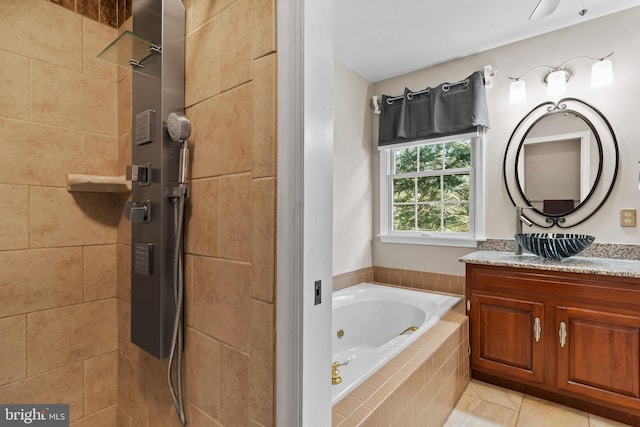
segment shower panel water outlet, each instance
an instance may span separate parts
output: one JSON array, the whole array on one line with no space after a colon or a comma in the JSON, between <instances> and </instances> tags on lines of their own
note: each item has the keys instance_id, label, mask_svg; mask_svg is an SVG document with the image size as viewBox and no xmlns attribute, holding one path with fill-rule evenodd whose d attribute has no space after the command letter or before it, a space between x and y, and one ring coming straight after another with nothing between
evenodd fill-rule
<instances>
[{"instance_id":1,"label":"shower panel water outlet","mask_svg":"<svg viewBox=\"0 0 640 427\"><path fill-rule=\"evenodd\" d=\"M127 168L127 176L132 185L131 200L126 206L124 214L131 222L131 341L160 360L171 355L172 334L178 303L175 285L178 274L176 263L176 241L182 239L176 228L176 206L181 196L179 191L180 153L181 145L171 139L166 126L169 114L184 111L184 71L185 11L181 0L133 0L133 33L152 44L148 55L141 60L132 62L132 165Z\"/></svg>"}]
</instances>

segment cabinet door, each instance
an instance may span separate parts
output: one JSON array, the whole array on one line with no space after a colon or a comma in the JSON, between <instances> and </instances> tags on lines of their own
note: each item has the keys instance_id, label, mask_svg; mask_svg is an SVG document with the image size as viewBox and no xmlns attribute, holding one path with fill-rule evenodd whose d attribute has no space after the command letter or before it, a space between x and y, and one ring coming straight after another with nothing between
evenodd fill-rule
<instances>
[{"instance_id":1,"label":"cabinet door","mask_svg":"<svg viewBox=\"0 0 640 427\"><path fill-rule=\"evenodd\" d=\"M471 338L472 342L471 359L472 367L490 370L502 374L537 382L543 382L543 341L541 336L543 329L543 303L528 301L506 297L492 296L472 293L471 298Z\"/></svg>"},{"instance_id":2,"label":"cabinet door","mask_svg":"<svg viewBox=\"0 0 640 427\"><path fill-rule=\"evenodd\" d=\"M566 331L563 343L558 335L557 356L557 384L559 388L613 403L637 408L640 403L640 316L613 313L579 308L557 306L556 311L556 325L559 336L561 328Z\"/></svg>"}]
</instances>

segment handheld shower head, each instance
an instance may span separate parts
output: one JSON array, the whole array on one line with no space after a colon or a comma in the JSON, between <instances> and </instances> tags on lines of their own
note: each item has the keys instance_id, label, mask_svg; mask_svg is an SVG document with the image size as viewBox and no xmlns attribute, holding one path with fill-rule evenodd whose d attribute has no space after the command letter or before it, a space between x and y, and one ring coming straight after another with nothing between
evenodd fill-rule
<instances>
[{"instance_id":1,"label":"handheld shower head","mask_svg":"<svg viewBox=\"0 0 640 427\"><path fill-rule=\"evenodd\" d=\"M188 139L191 133L191 123L189 119L183 114L173 112L175 113L170 113L167 119L167 129L170 137L173 141L178 142L182 142Z\"/></svg>"}]
</instances>

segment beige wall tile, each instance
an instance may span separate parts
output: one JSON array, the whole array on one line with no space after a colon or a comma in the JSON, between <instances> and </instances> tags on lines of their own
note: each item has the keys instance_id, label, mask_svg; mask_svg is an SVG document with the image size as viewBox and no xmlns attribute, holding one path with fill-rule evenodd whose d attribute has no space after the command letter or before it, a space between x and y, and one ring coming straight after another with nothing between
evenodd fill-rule
<instances>
[{"instance_id":1,"label":"beige wall tile","mask_svg":"<svg viewBox=\"0 0 640 427\"><path fill-rule=\"evenodd\" d=\"M93 358L84 361L84 411L85 415L92 414L109 407L115 408L117 397L117 386L118 372L117 368L118 356L116 351Z\"/></svg>"},{"instance_id":2,"label":"beige wall tile","mask_svg":"<svg viewBox=\"0 0 640 427\"><path fill-rule=\"evenodd\" d=\"M219 410L220 392L221 383L220 376L220 344L215 340L191 328L187 328L185 340L186 344L185 353L185 384L187 384L186 394L188 399L202 411L212 418L217 418Z\"/></svg>"},{"instance_id":3,"label":"beige wall tile","mask_svg":"<svg viewBox=\"0 0 640 427\"><path fill-rule=\"evenodd\" d=\"M247 324L247 316L251 309L249 278L250 273L249 264L239 263L202 257L193 257L194 304L193 311L193 327L215 338L248 353L250 345L250 328Z\"/></svg>"},{"instance_id":4,"label":"beige wall tile","mask_svg":"<svg viewBox=\"0 0 640 427\"><path fill-rule=\"evenodd\" d=\"M31 118L36 122L112 136L117 136L117 125L116 121L117 107L116 82L110 82L77 72L42 62L31 60L30 94Z\"/></svg>"},{"instance_id":5,"label":"beige wall tile","mask_svg":"<svg viewBox=\"0 0 640 427\"><path fill-rule=\"evenodd\" d=\"M253 0L253 58L258 58L276 50L276 9L275 0Z\"/></svg>"},{"instance_id":6,"label":"beige wall tile","mask_svg":"<svg viewBox=\"0 0 640 427\"><path fill-rule=\"evenodd\" d=\"M102 245L100 246L87 246L83 247L84 296L84 301L89 301L99 299L114 297L116 296L117 275L117 245Z\"/></svg>"},{"instance_id":7,"label":"beige wall tile","mask_svg":"<svg viewBox=\"0 0 640 427\"><path fill-rule=\"evenodd\" d=\"M65 403L70 405L70 418L72 422L83 417L83 363L79 362L61 368L52 370L39 375L32 376L4 385L0 387L0 401L4 404L23 404L27 402L46 402Z\"/></svg>"},{"instance_id":8,"label":"beige wall tile","mask_svg":"<svg viewBox=\"0 0 640 427\"><path fill-rule=\"evenodd\" d=\"M30 247L50 247L69 246L87 244L104 244L115 243L117 222L115 210L116 195L104 193L68 193L66 189L49 187L30 187Z\"/></svg>"},{"instance_id":9,"label":"beige wall tile","mask_svg":"<svg viewBox=\"0 0 640 427\"><path fill-rule=\"evenodd\" d=\"M124 214L124 208L126 204L131 198L130 193L118 194L117 199L118 203L116 208L117 234L117 242L121 244L130 245L131 239L131 222L127 220Z\"/></svg>"},{"instance_id":10,"label":"beige wall tile","mask_svg":"<svg viewBox=\"0 0 640 427\"><path fill-rule=\"evenodd\" d=\"M218 14L236 0L192 0L186 5L189 13L187 15L191 22L188 24L189 31L194 30L208 20Z\"/></svg>"},{"instance_id":11,"label":"beige wall tile","mask_svg":"<svg viewBox=\"0 0 640 427\"><path fill-rule=\"evenodd\" d=\"M251 261L252 244L251 240L252 224L252 184L251 175L245 174L220 178L219 203L219 252L221 257L241 261Z\"/></svg>"},{"instance_id":12,"label":"beige wall tile","mask_svg":"<svg viewBox=\"0 0 640 427\"><path fill-rule=\"evenodd\" d=\"M70 11L51 3L40 0L3 0L0 18L0 49L4 49L77 71L82 71L82 17Z\"/></svg>"},{"instance_id":13,"label":"beige wall tile","mask_svg":"<svg viewBox=\"0 0 640 427\"><path fill-rule=\"evenodd\" d=\"M251 418L256 420L266 427L272 427L274 423L274 398L275 386L274 381L275 361L275 327L274 323L275 315L273 305L253 300L251 307L251 321L250 382L250 394L251 398L250 411Z\"/></svg>"},{"instance_id":14,"label":"beige wall tile","mask_svg":"<svg viewBox=\"0 0 640 427\"><path fill-rule=\"evenodd\" d=\"M252 180L252 229L251 239L252 243L251 270L252 297L269 302L274 302L275 282L276 234L276 208L277 184L275 178Z\"/></svg>"},{"instance_id":15,"label":"beige wall tile","mask_svg":"<svg viewBox=\"0 0 640 427\"><path fill-rule=\"evenodd\" d=\"M254 108L253 149L252 153L253 163L253 177L259 177L276 176L277 172L277 56L276 53L254 61Z\"/></svg>"},{"instance_id":16,"label":"beige wall tile","mask_svg":"<svg viewBox=\"0 0 640 427\"><path fill-rule=\"evenodd\" d=\"M98 54L102 52L117 36L117 30L106 25L97 22L87 18L83 18L83 72L92 76L110 81L116 81L117 77L117 66L97 58Z\"/></svg>"},{"instance_id":17,"label":"beige wall tile","mask_svg":"<svg viewBox=\"0 0 640 427\"><path fill-rule=\"evenodd\" d=\"M116 175L124 175L126 172L126 166L132 164L132 156L131 135L130 131L122 135L118 139L118 163Z\"/></svg>"},{"instance_id":18,"label":"beige wall tile","mask_svg":"<svg viewBox=\"0 0 640 427\"><path fill-rule=\"evenodd\" d=\"M131 417L119 406L121 405L117 405L116 426L119 427L131 427Z\"/></svg>"},{"instance_id":19,"label":"beige wall tile","mask_svg":"<svg viewBox=\"0 0 640 427\"><path fill-rule=\"evenodd\" d=\"M68 130L19 121L0 118L0 152L2 152L3 166L0 170L0 182L7 184L26 184L31 185L66 186L66 173L78 173L82 171L82 152L83 138L80 132Z\"/></svg>"},{"instance_id":20,"label":"beige wall tile","mask_svg":"<svg viewBox=\"0 0 640 427\"><path fill-rule=\"evenodd\" d=\"M130 302L131 298L131 247L128 245L117 244L117 256L116 260L117 266L117 297Z\"/></svg>"},{"instance_id":21,"label":"beige wall tile","mask_svg":"<svg viewBox=\"0 0 640 427\"><path fill-rule=\"evenodd\" d=\"M149 385L147 389L146 395L148 411L148 425L155 427L181 427L177 413L170 395L167 388L166 377L166 373L162 373L165 375L148 375ZM190 425L195 426L195 424L188 420Z\"/></svg>"},{"instance_id":22,"label":"beige wall tile","mask_svg":"<svg viewBox=\"0 0 640 427\"><path fill-rule=\"evenodd\" d=\"M193 145L192 178L199 178L251 171L252 164L251 156L252 136L253 104L253 89L252 84L246 84L200 103L188 109L187 114L191 119L193 124L191 141Z\"/></svg>"},{"instance_id":23,"label":"beige wall tile","mask_svg":"<svg viewBox=\"0 0 640 427\"><path fill-rule=\"evenodd\" d=\"M0 80L2 83L2 97L0 97L0 116L21 119L28 119L28 86L29 64L28 58L6 51L0 49Z\"/></svg>"},{"instance_id":24,"label":"beige wall tile","mask_svg":"<svg viewBox=\"0 0 640 427\"><path fill-rule=\"evenodd\" d=\"M0 385L26 377L26 317L23 315L10 317L0 318L0 335L2 343L2 351L0 351Z\"/></svg>"},{"instance_id":25,"label":"beige wall tile","mask_svg":"<svg viewBox=\"0 0 640 427\"><path fill-rule=\"evenodd\" d=\"M86 174L99 175L114 176L118 175L117 171L118 139L114 137L105 136L94 134L84 133L83 156L83 168L82 172Z\"/></svg>"},{"instance_id":26,"label":"beige wall tile","mask_svg":"<svg viewBox=\"0 0 640 427\"><path fill-rule=\"evenodd\" d=\"M113 405L96 413L87 416L71 424L71 427L122 427L118 424L117 417L117 409L116 405Z\"/></svg>"},{"instance_id":27,"label":"beige wall tile","mask_svg":"<svg viewBox=\"0 0 640 427\"><path fill-rule=\"evenodd\" d=\"M146 395L148 379L146 373L142 370L140 366L121 354L118 354L118 404L131 418L131 426L147 426L148 409L146 402Z\"/></svg>"},{"instance_id":28,"label":"beige wall tile","mask_svg":"<svg viewBox=\"0 0 640 427\"><path fill-rule=\"evenodd\" d=\"M185 325L191 327L193 326L193 314L194 302L193 289L194 289L193 282L194 284L193 275L193 256L187 254L185 257L185 319Z\"/></svg>"},{"instance_id":29,"label":"beige wall tile","mask_svg":"<svg viewBox=\"0 0 640 427\"><path fill-rule=\"evenodd\" d=\"M202 427L220 427L222 426L212 418L198 408L198 407L187 401L185 405L186 414L188 422L190 425Z\"/></svg>"},{"instance_id":30,"label":"beige wall tile","mask_svg":"<svg viewBox=\"0 0 640 427\"><path fill-rule=\"evenodd\" d=\"M220 14L221 36L221 45L225 47L221 51L220 65L221 71L220 82L222 91L235 87L252 79L252 33L249 28L252 28L252 15L251 0L237 0Z\"/></svg>"},{"instance_id":31,"label":"beige wall tile","mask_svg":"<svg viewBox=\"0 0 640 427\"><path fill-rule=\"evenodd\" d=\"M249 356L230 347L221 344L220 349L220 409L219 420L222 425L227 426L246 426L249 422L249 391L250 381Z\"/></svg>"},{"instance_id":32,"label":"beige wall tile","mask_svg":"<svg viewBox=\"0 0 640 427\"><path fill-rule=\"evenodd\" d=\"M190 106L198 102L213 96L220 92L220 58L221 54L220 37L220 22L219 18L214 18L187 36L185 48L185 105Z\"/></svg>"},{"instance_id":33,"label":"beige wall tile","mask_svg":"<svg viewBox=\"0 0 640 427\"><path fill-rule=\"evenodd\" d=\"M40 310L63 305L78 303L82 301L83 288L82 281L82 248L55 248L0 252L0 263L3 267L0 271L0 317Z\"/></svg>"},{"instance_id":34,"label":"beige wall tile","mask_svg":"<svg viewBox=\"0 0 640 427\"><path fill-rule=\"evenodd\" d=\"M118 99L117 122L118 136L122 136L128 133L131 133L132 127L132 77L130 73L117 82L117 101ZM127 148L131 151L131 145Z\"/></svg>"},{"instance_id":35,"label":"beige wall tile","mask_svg":"<svg viewBox=\"0 0 640 427\"><path fill-rule=\"evenodd\" d=\"M5 185L0 184L0 192L4 198L3 202L0 206L0 250L20 249L24 249L28 248L29 242L28 220L29 204L29 199L28 195L29 191L27 186Z\"/></svg>"},{"instance_id":36,"label":"beige wall tile","mask_svg":"<svg viewBox=\"0 0 640 427\"><path fill-rule=\"evenodd\" d=\"M220 179L214 179L194 180L191 184L191 196L188 200L189 206L187 210L187 214L185 248L188 253L209 256L217 256L218 254L219 219L218 207L220 203L219 194L219 185Z\"/></svg>"},{"instance_id":37,"label":"beige wall tile","mask_svg":"<svg viewBox=\"0 0 640 427\"><path fill-rule=\"evenodd\" d=\"M117 350L117 325L116 298L108 299L31 313L27 314L27 373L31 375L98 355Z\"/></svg>"}]
</instances>

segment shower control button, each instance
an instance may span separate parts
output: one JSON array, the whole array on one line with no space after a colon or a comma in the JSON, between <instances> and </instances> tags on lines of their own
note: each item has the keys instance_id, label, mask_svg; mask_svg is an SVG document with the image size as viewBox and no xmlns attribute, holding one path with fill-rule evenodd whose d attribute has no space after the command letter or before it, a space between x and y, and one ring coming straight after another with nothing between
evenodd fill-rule
<instances>
[{"instance_id":1,"label":"shower control button","mask_svg":"<svg viewBox=\"0 0 640 427\"><path fill-rule=\"evenodd\" d=\"M137 182L141 186L145 185L149 185L151 181L151 163L148 163L144 165L133 165L127 166L126 175L126 179L132 182Z\"/></svg>"},{"instance_id":2,"label":"shower control button","mask_svg":"<svg viewBox=\"0 0 640 427\"><path fill-rule=\"evenodd\" d=\"M150 222L150 201L147 202L127 202L125 207L124 214L127 219L132 222Z\"/></svg>"},{"instance_id":3,"label":"shower control button","mask_svg":"<svg viewBox=\"0 0 640 427\"><path fill-rule=\"evenodd\" d=\"M153 272L153 244L147 243L136 242L134 248L134 263L135 261L134 270L135 272L146 276L150 276Z\"/></svg>"}]
</instances>

